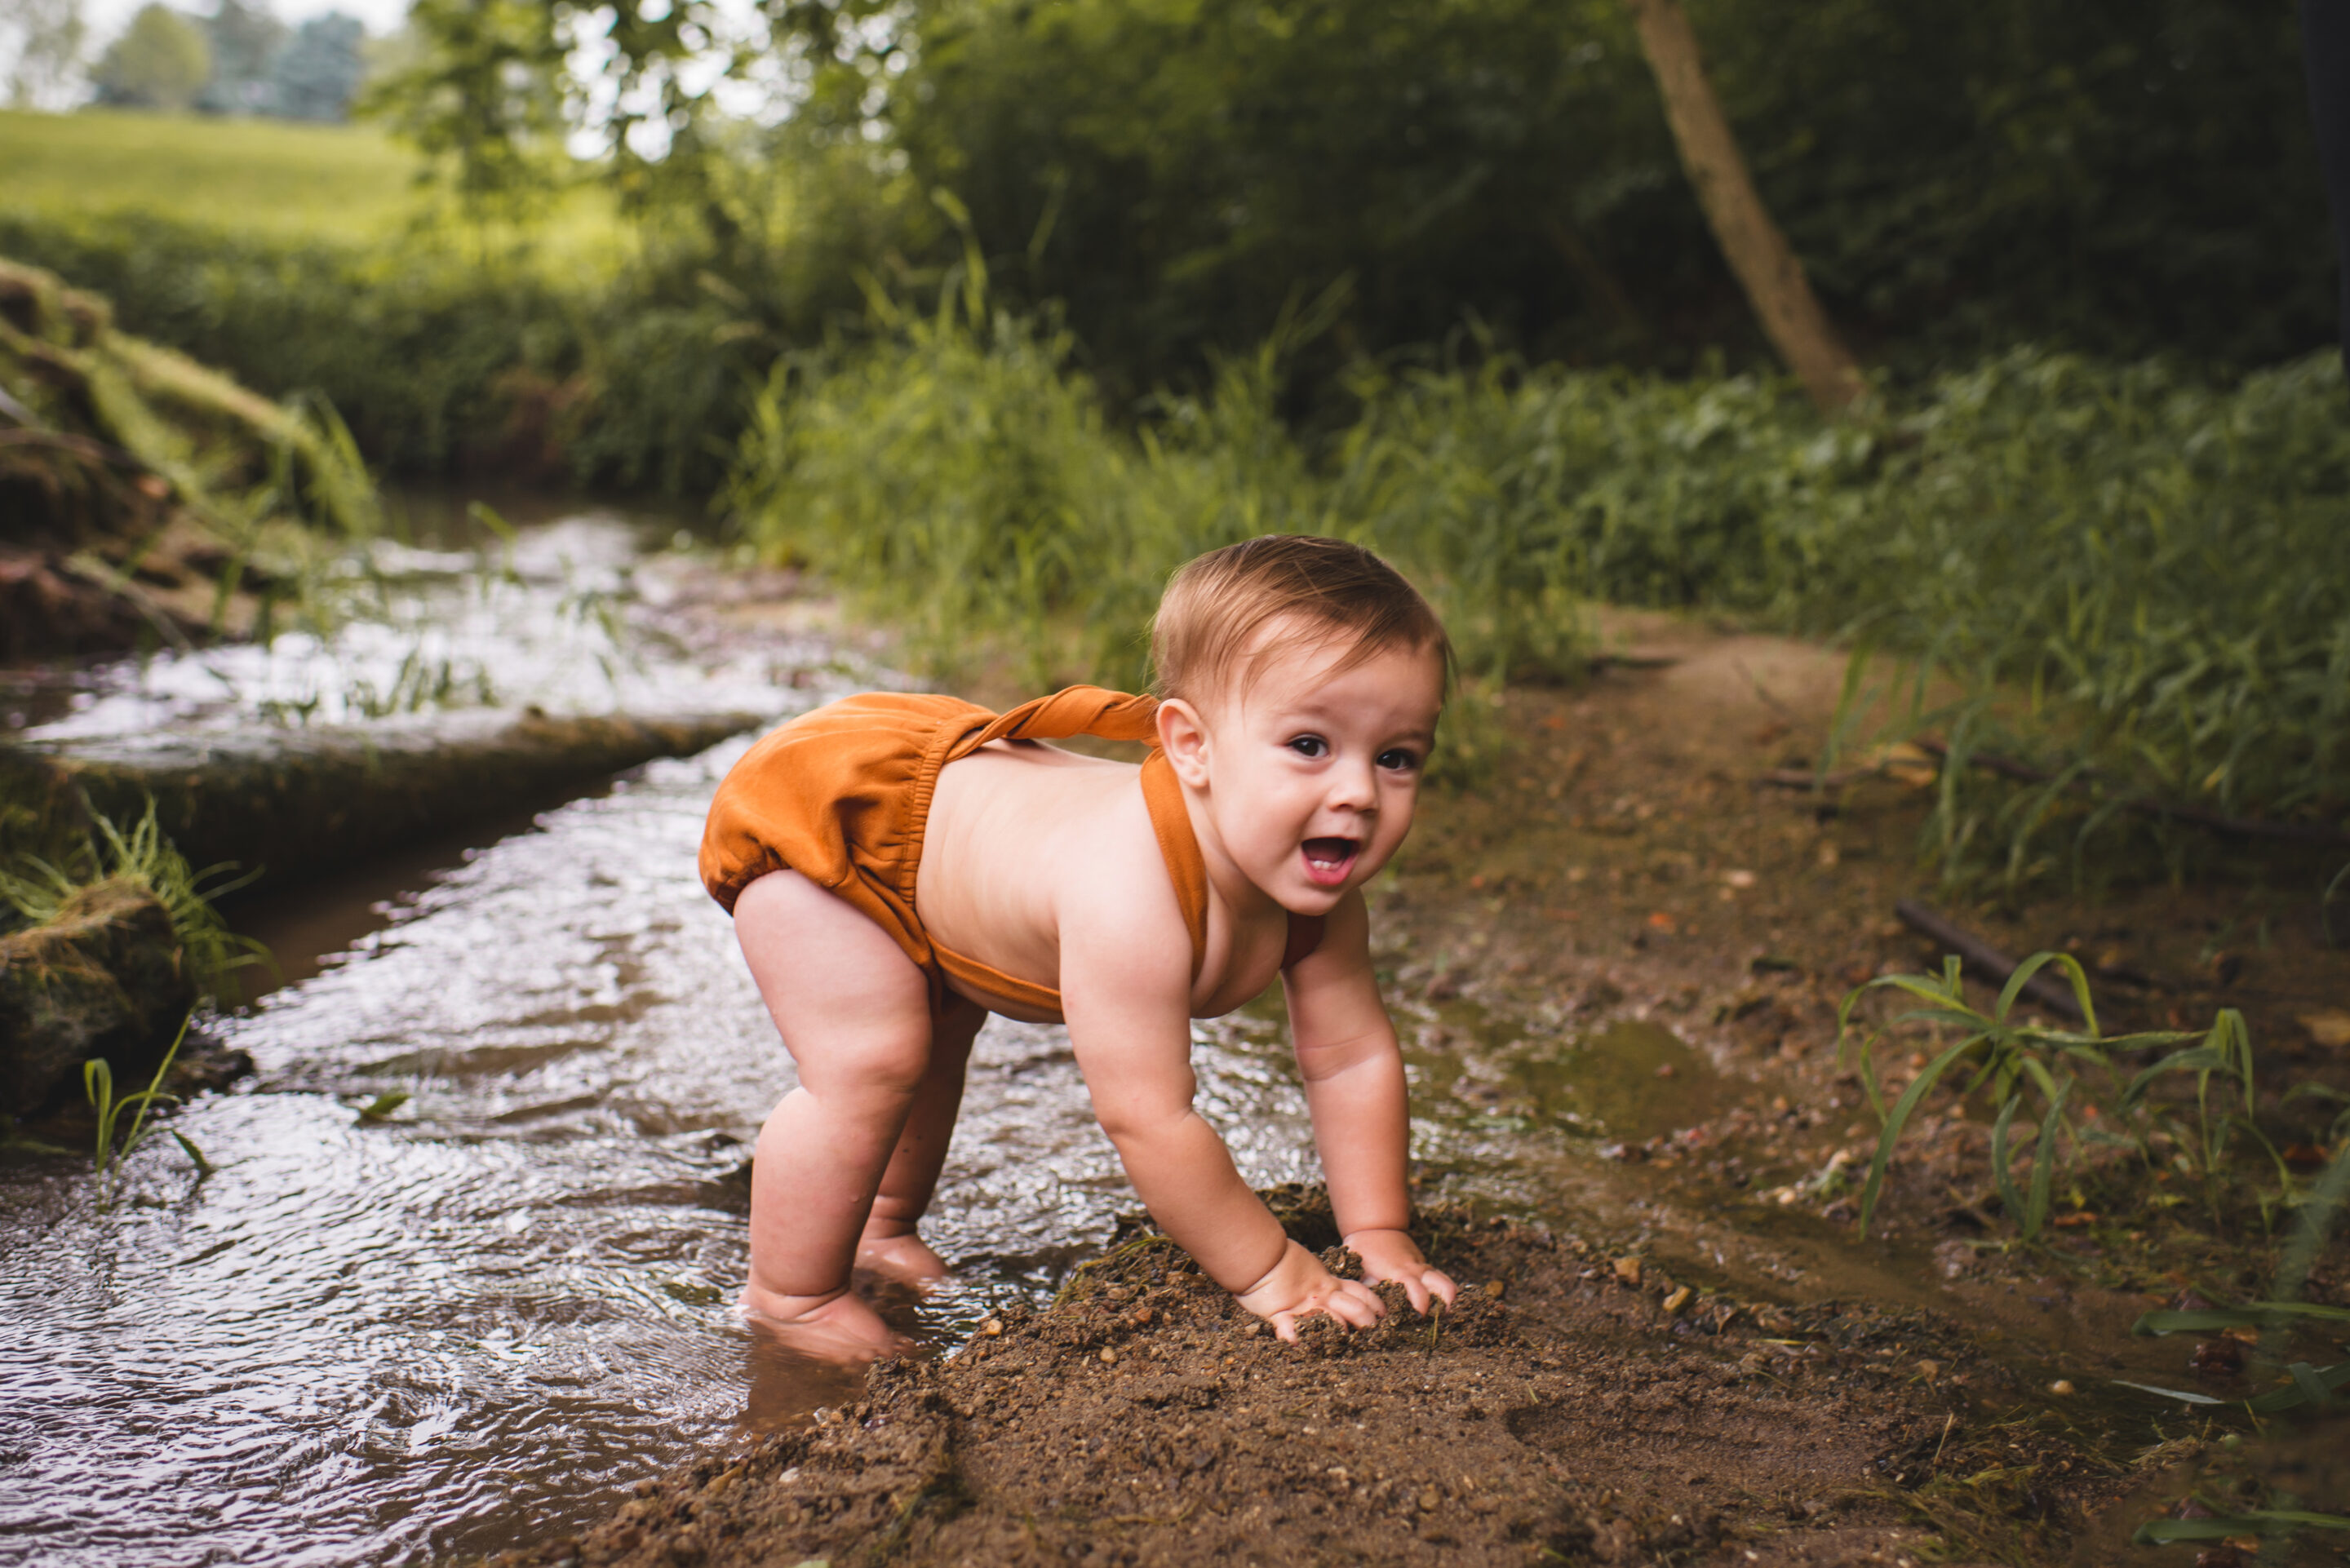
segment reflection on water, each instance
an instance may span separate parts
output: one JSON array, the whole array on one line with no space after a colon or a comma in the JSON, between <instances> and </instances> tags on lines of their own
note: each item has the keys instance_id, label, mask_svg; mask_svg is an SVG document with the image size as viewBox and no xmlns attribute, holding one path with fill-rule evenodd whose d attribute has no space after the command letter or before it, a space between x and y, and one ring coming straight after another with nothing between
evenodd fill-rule
<instances>
[{"instance_id":1,"label":"reflection on water","mask_svg":"<svg viewBox=\"0 0 2350 1568\"><path fill-rule=\"evenodd\" d=\"M774 698L775 650L763 649L715 664L681 659L652 626L676 560L641 553L671 536L658 522L601 514L574 517L469 549L426 549L381 539L353 557L330 601L341 614L332 624L282 626L267 643L243 643L0 678L0 706L12 724L42 738L125 737L265 725L287 728L372 722L451 709L536 706L551 712L719 711ZM803 648L786 650L803 662L821 652Z\"/></svg>"}]
</instances>

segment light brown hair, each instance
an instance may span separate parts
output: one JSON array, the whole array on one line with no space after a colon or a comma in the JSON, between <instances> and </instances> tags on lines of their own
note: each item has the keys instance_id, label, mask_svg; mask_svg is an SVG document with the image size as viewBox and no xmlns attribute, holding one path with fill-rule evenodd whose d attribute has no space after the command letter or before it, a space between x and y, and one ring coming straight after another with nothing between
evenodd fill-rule
<instances>
[{"instance_id":1,"label":"light brown hair","mask_svg":"<svg viewBox=\"0 0 2350 1568\"><path fill-rule=\"evenodd\" d=\"M1265 535L1192 558L1172 576L1152 623L1151 649L1157 696L1195 701L1222 692L1267 656L1327 641L1348 643L1335 670L1343 670L1389 649L1429 649L1440 658L1450 685L1453 654L1442 624L1423 597L1395 569L1368 549L1336 539L1301 535ZM1265 631L1285 618L1293 624L1268 639Z\"/></svg>"}]
</instances>

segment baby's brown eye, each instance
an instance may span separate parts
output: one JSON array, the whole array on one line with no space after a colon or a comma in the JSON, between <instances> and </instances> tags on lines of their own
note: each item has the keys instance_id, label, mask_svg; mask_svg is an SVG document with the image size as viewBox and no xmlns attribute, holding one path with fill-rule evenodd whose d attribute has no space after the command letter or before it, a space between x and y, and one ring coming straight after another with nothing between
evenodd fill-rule
<instances>
[{"instance_id":1,"label":"baby's brown eye","mask_svg":"<svg viewBox=\"0 0 2350 1568\"><path fill-rule=\"evenodd\" d=\"M1317 758L1326 754L1327 751L1327 744L1321 737L1311 735L1304 735L1294 738L1288 744L1290 749L1305 757Z\"/></svg>"},{"instance_id":2,"label":"baby's brown eye","mask_svg":"<svg viewBox=\"0 0 2350 1568\"><path fill-rule=\"evenodd\" d=\"M1419 763L1416 754L1409 751L1399 749L1393 749L1380 753L1377 760L1380 767L1394 771L1413 771Z\"/></svg>"}]
</instances>

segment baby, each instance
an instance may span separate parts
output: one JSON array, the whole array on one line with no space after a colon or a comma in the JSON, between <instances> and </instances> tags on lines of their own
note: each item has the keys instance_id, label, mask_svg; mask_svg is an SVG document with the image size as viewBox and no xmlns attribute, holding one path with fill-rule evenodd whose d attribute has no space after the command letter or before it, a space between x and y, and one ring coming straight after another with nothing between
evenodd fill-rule
<instances>
[{"instance_id":1,"label":"baby","mask_svg":"<svg viewBox=\"0 0 2350 1568\"><path fill-rule=\"evenodd\" d=\"M699 863L705 886L733 914L743 955L801 1079L763 1127L754 1168L746 1309L810 1352L841 1359L886 1354L902 1344L849 1286L853 1266L920 1284L946 1272L916 1231L947 1154L972 1038L987 1013L1066 1023L1097 1116L1153 1219L1217 1282L1292 1342L1299 1319L1318 1312L1366 1327L1385 1311L1370 1282L1395 1281L1418 1311L1455 1293L1407 1234L1407 1090L1399 1044L1375 984L1363 888L1408 834L1447 684L1451 649L1433 610L1393 569L1365 549L1325 538L1266 535L1193 559L1172 578L1152 627L1159 700L1076 687L998 714L946 696L868 693L809 712L760 741L730 773L713 799ZM1298 1062L1339 1231L1362 1262L1364 1282L1338 1280L1284 1233L1193 1106L1190 1020L1226 1014L1259 995L1278 973L1284 983ZM1079 734L1154 743L1141 766L1084 757L1041 742Z\"/></svg>"}]
</instances>

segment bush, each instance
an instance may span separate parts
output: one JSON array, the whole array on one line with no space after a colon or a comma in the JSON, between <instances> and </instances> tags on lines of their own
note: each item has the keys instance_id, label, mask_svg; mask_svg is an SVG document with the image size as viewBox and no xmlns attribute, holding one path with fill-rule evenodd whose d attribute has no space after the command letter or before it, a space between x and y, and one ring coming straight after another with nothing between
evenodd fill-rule
<instances>
[{"instance_id":1,"label":"bush","mask_svg":"<svg viewBox=\"0 0 2350 1568\"><path fill-rule=\"evenodd\" d=\"M233 235L208 225L128 213L74 218L0 213L0 252L34 262L111 298L124 327L171 345L276 397L323 396L342 416L372 462L391 474L426 476L494 470L504 477L707 493L723 475L723 452L739 425L743 388L774 351L729 335L741 312L722 296L653 267L562 270L519 252L482 254L461 231L414 230L394 245Z\"/></svg>"},{"instance_id":2,"label":"bush","mask_svg":"<svg viewBox=\"0 0 2350 1568\"><path fill-rule=\"evenodd\" d=\"M2339 363L2328 354L2217 384L2150 364L2114 367L2026 348L1872 402L1856 419L1824 427L1790 381L1717 375L1689 380L1510 365L1354 378L1359 418L1310 452L1274 416L1283 339L1221 368L1212 396L1161 400L1131 434L1111 427L1064 333L996 316L979 330L944 311L872 342L786 360L755 400L728 495L744 535L769 557L802 557L830 574L873 616L908 628L910 651L936 673L1010 654L1034 686L1080 676L1131 686L1146 676L1141 634L1168 572L1193 554L1261 531L1313 531L1378 547L1429 592L1455 635L1466 670L1484 682L1571 672L1586 643L1578 608L1586 600L1730 608L1773 626L1858 639L1922 659L1963 683L1970 702L1934 717L1980 742L1994 720L2054 751L2052 766L2092 762L2173 799L2238 812L2340 820L2350 717L2350 434Z\"/></svg>"}]
</instances>

